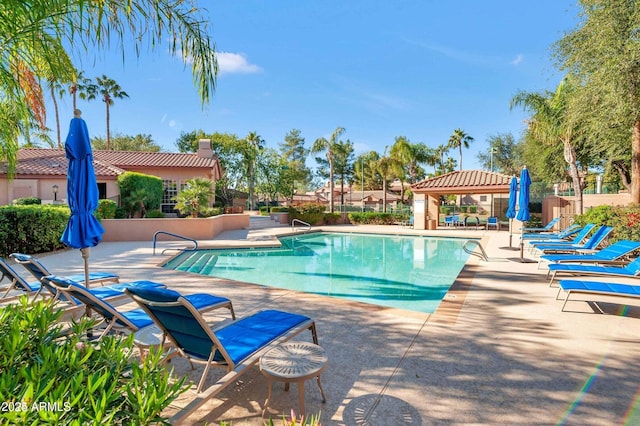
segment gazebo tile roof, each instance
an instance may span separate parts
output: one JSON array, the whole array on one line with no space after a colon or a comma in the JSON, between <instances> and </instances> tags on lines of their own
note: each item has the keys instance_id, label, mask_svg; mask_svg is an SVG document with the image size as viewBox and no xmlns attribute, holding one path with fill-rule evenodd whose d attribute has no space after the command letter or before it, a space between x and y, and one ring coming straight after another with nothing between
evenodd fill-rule
<instances>
[{"instance_id":1,"label":"gazebo tile roof","mask_svg":"<svg viewBox=\"0 0 640 426\"><path fill-rule=\"evenodd\" d=\"M509 187L511 176L498 173L481 170L464 170L452 172L431 178L416 183L411 186L413 192L428 193L446 193L477 192L496 193L509 192Z\"/></svg>"}]
</instances>

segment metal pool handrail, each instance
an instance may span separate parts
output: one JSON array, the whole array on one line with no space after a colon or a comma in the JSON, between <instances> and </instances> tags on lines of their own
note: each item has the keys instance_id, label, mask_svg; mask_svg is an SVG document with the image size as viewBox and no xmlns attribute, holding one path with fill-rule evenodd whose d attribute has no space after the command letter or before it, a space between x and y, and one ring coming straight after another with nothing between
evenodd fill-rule
<instances>
[{"instance_id":1,"label":"metal pool handrail","mask_svg":"<svg viewBox=\"0 0 640 426\"><path fill-rule=\"evenodd\" d=\"M181 239L193 242L195 246L191 249L186 249L190 251L197 250L198 246L198 244L196 240L191 238L172 233L165 231L158 231L154 233L153 240L153 255L157 254L156 253L156 249L157 237L160 233L161 234L172 236ZM174 249L168 248L163 250L161 254L164 254L165 251L170 250L177 250L179 249Z\"/></svg>"},{"instance_id":2,"label":"metal pool handrail","mask_svg":"<svg viewBox=\"0 0 640 426\"><path fill-rule=\"evenodd\" d=\"M295 230L295 224L297 223L303 225L307 227L307 231L311 229L311 225L308 223L298 219L293 219L291 223L292 230L296 231Z\"/></svg>"},{"instance_id":3,"label":"metal pool handrail","mask_svg":"<svg viewBox=\"0 0 640 426\"><path fill-rule=\"evenodd\" d=\"M479 241L475 240L467 240L463 245L463 250L467 253L471 255L476 256L485 261L489 260L487 255L485 251ZM475 244L475 247L471 248L470 248L466 246L470 243ZM475 251L476 247L479 248L480 252L479 253Z\"/></svg>"}]
</instances>

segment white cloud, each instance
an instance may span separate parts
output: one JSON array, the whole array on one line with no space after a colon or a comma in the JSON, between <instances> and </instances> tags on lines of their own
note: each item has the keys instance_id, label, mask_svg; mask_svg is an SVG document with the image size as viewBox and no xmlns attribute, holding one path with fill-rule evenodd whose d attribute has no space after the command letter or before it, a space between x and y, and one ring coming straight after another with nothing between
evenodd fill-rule
<instances>
[{"instance_id":1,"label":"white cloud","mask_svg":"<svg viewBox=\"0 0 640 426\"><path fill-rule=\"evenodd\" d=\"M261 67L248 62L246 55L238 53L226 52L216 52L216 57L218 62L219 74L248 74L259 73L263 71Z\"/></svg>"},{"instance_id":2,"label":"white cloud","mask_svg":"<svg viewBox=\"0 0 640 426\"><path fill-rule=\"evenodd\" d=\"M511 62L512 65L518 65L524 60L524 56L522 54L518 54Z\"/></svg>"}]
</instances>

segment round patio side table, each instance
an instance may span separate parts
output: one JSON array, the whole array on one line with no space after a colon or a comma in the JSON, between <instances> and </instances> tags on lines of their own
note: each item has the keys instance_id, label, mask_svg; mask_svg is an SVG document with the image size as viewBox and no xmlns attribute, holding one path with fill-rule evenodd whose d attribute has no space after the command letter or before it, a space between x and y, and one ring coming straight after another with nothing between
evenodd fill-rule
<instances>
[{"instance_id":1,"label":"round patio side table","mask_svg":"<svg viewBox=\"0 0 640 426\"><path fill-rule=\"evenodd\" d=\"M290 382L298 383L299 414L304 415L304 384L306 380L315 377L322 396L322 403L327 402L320 380L320 374L325 370L328 360L324 349L317 345L306 342L288 342L277 346L265 353L260 360L260 370L267 380L268 388L268 394L264 404L262 415L264 417L271 399L273 381L285 382L285 391L288 391Z\"/></svg>"}]
</instances>

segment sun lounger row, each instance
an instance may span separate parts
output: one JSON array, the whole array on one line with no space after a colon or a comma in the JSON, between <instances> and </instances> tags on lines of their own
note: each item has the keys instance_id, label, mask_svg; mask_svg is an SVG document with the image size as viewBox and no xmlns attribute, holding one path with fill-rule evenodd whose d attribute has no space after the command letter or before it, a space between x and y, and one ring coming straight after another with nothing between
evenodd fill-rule
<instances>
[{"instance_id":1,"label":"sun lounger row","mask_svg":"<svg viewBox=\"0 0 640 426\"><path fill-rule=\"evenodd\" d=\"M640 242L626 240L618 241L607 247L590 253L578 254L554 254L541 256L541 262L546 260L548 266L550 279L549 283L550 287L560 275L581 276L589 276L595 280L562 279L558 283L558 292L555 299L561 299L561 293L564 292L564 302L561 309L564 311L568 302L572 296L577 294L613 296L627 298L640 298L640 281L637 285L630 283L620 283L608 281L610 277L640 278L640 257L625 262L622 258L640 249ZM590 241L612 232L607 227L600 227L590 239ZM593 304L600 309L597 303Z\"/></svg>"},{"instance_id":2,"label":"sun lounger row","mask_svg":"<svg viewBox=\"0 0 640 426\"><path fill-rule=\"evenodd\" d=\"M0 271L10 282L9 288L34 296L47 293L51 300L65 302L83 306L85 311L100 317L104 326L96 339L100 339L110 332L137 332L154 324L163 334L163 348L168 340L170 349L165 355L167 359L175 355L186 357L189 361L204 362L206 366L197 386L197 396L171 419L172 424L181 421L209 399L231 384L251 366L255 365L263 354L276 344L282 343L307 330L311 331L311 339L316 345L318 341L314 320L304 315L271 309L258 312L237 319L231 301L227 298L203 293L184 295L167 288L165 284L148 281L139 281L98 286L89 289L80 283L84 281L84 275L64 277L45 275L41 277L41 283L35 282L29 283L10 265L0 258ZM219 308L228 308L231 318L219 322L211 328L202 313ZM34 266L28 269L34 276L49 272L38 260L26 255L11 256L24 265ZM228 372L205 390L206 379L212 366L225 368ZM128 297L138 303L139 308L124 310L110 302L118 297ZM117 275L109 276L100 274L95 277L103 283L118 279Z\"/></svg>"}]
</instances>

